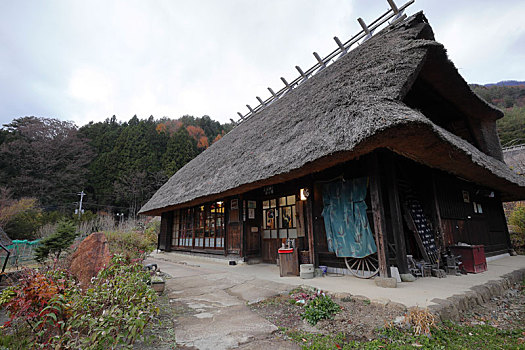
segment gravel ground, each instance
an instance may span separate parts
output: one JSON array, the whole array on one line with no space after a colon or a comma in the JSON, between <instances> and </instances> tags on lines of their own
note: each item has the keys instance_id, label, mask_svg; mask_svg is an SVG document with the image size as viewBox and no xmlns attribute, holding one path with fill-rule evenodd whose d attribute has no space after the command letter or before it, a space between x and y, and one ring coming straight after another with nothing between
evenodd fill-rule
<instances>
[{"instance_id":1,"label":"gravel ground","mask_svg":"<svg viewBox=\"0 0 525 350\"><path fill-rule=\"evenodd\" d=\"M468 325L488 324L501 329L513 329L525 326L525 280L523 283L514 285L512 289L507 290L504 295L497 297L493 297L487 304L479 305L463 316L460 323Z\"/></svg>"},{"instance_id":2,"label":"gravel ground","mask_svg":"<svg viewBox=\"0 0 525 350\"><path fill-rule=\"evenodd\" d=\"M400 319L407 311L401 304L376 304L360 297L347 296L343 298L331 297L343 309L330 320L322 320L316 326L312 326L300 318L304 308L300 305L294 303L288 295L271 298L251 306L252 309L276 325L287 329L312 333L331 334L344 333L347 340L364 341L377 338L376 330L383 327L387 324L392 323L396 318ZM522 328L525 323L525 281L520 284L516 284L513 288L506 291L504 295L492 298L490 302L478 306L466 313L459 323L465 325L490 325L500 329L510 330Z\"/></svg>"},{"instance_id":3,"label":"gravel ground","mask_svg":"<svg viewBox=\"0 0 525 350\"><path fill-rule=\"evenodd\" d=\"M356 297L346 296L342 298L331 297L342 308L340 312L335 315L333 319L319 321L316 326L312 326L300 318L304 308L300 304L296 304L290 296L285 295L276 297L251 305L252 310L256 312L277 326L292 330L304 331L311 333L331 334L344 333L348 340L366 340L376 338L375 330L382 327L386 324L394 321L396 317L402 316L406 313L406 308L398 304L380 304L372 303L367 299Z\"/></svg>"}]
</instances>

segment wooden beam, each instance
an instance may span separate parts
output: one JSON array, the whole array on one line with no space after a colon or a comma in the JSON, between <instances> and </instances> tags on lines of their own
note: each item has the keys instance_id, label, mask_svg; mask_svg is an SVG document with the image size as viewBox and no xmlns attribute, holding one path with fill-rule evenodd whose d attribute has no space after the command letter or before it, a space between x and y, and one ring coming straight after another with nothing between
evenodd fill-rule
<instances>
[{"instance_id":1,"label":"wooden beam","mask_svg":"<svg viewBox=\"0 0 525 350\"><path fill-rule=\"evenodd\" d=\"M435 228L440 239L441 252L445 252L445 232L444 225L442 221L440 210L437 194L437 189L435 176L435 172L431 169L432 173L431 175L432 189L432 207L433 211L434 221Z\"/></svg>"},{"instance_id":2,"label":"wooden beam","mask_svg":"<svg viewBox=\"0 0 525 350\"><path fill-rule=\"evenodd\" d=\"M379 273L381 277L389 277L388 274L386 256L386 225L385 216L382 198L380 173L379 164L376 153L372 154L369 168L370 172L370 192L373 215L375 242L376 240L379 268Z\"/></svg>"},{"instance_id":3,"label":"wooden beam","mask_svg":"<svg viewBox=\"0 0 525 350\"><path fill-rule=\"evenodd\" d=\"M240 228L240 243L239 241L240 247L239 246L240 251L240 257L244 257L245 249L245 231L246 233L245 224L245 205L243 195L240 195L238 198L239 216Z\"/></svg>"},{"instance_id":4,"label":"wooden beam","mask_svg":"<svg viewBox=\"0 0 525 350\"><path fill-rule=\"evenodd\" d=\"M173 217L174 211L170 211L166 213L166 225L167 223L166 232L166 240L165 251L169 252L171 251L173 230Z\"/></svg>"},{"instance_id":5,"label":"wooden beam","mask_svg":"<svg viewBox=\"0 0 525 350\"><path fill-rule=\"evenodd\" d=\"M165 212L161 214L161 220L160 231L158 239L157 249L162 250L166 250L166 246L167 228L167 220L168 212Z\"/></svg>"},{"instance_id":6,"label":"wooden beam","mask_svg":"<svg viewBox=\"0 0 525 350\"><path fill-rule=\"evenodd\" d=\"M337 44L342 53L346 53L347 51L344 46L340 40L336 35L333 39L334 39L334 40Z\"/></svg>"},{"instance_id":7,"label":"wooden beam","mask_svg":"<svg viewBox=\"0 0 525 350\"><path fill-rule=\"evenodd\" d=\"M223 221L224 227L224 235L223 244L224 256L228 256L228 244L229 244L228 240L230 225L230 201L229 199L225 199L223 200L224 210L224 217Z\"/></svg>"},{"instance_id":8,"label":"wooden beam","mask_svg":"<svg viewBox=\"0 0 525 350\"><path fill-rule=\"evenodd\" d=\"M315 265L313 267L317 266L315 250L314 238L313 221L313 207L314 189L313 182L312 182L309 189L310 190L310 194L307 199L306 208L307 227L308 246L310 263Z\"/></svg>"},{"instance_id":9,"label":"wooden beam","mask_svg":"<svg viewBox=\"0 0 525 350\"><path fill-rule=\"evenodd\" d=\"M405 238L403 226L402 212L401 210L399 194L397 182L397 177L395 165L394 156L391 152L386 155L386 162L388 171L387 182L388 196L392 228L396 250L396 259L398 267L400 273L405 274L409 273L406 250Z\"/></svg>"}]
</instances>

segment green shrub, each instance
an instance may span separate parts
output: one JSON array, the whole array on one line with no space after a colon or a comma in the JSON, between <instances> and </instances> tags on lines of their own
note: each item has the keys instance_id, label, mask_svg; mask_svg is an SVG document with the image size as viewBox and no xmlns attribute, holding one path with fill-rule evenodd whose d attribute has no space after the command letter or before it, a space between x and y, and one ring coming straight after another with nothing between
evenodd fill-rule
<instances>
[{"instance_id":1,"label":"green shrub","mask_svg":"<svg viewBox=\"0 0 525 350\"><path fill-rule=\"evenodd\" d=\"M156 235L146 234L139 231L106 231L105 234L109 244L110 251L114 254L121 254L127 258L134 259L143 257L152 251L156 248L157 239Z\"/></svg>"},{"instance_id":2,"label":"green shrub","mask_svg":"<svg viewBox=\"0 0 525 350\"><path fill-rule=\"evenodd\" d=\"M106 268L100 271L97 277L93 281L93 287L88 289L83 295L79 294L73 304L73 316L70 322L71 326L69 333L72 338L67 347L86 349L106 349L118 346L131 347L138 337L143 334L144 329L153 316L158 310L155 304L156 294L147 284L149 277L140 263L127 260L118 254L112 260L111 264ZM75 339L75 335L78 330L82 330L85 336Z\"/></svg>"},{"instance_id":3,"label":"green shrub","mask_svg":"<svg viewBox=\"0 0 525 350\"><path fill-rule=\"evenodd\" d=\"M148 238L149 240L157 242L157 238L160 232L160 220L155 220L148 223L145 228L144 233Z\"/></svg>"},{"instance_id":4,"label":"green shrub","mask_svg":"<svg viewBox=\"0 0 525 350\"><path fill-rule=\"evenodd\" d=\"M323 295L321 294L314 299L309 302L305 307L304 312L301 317L307 320L310 324L315 325L321 320L326 319L331 319L335 313L340 312L340 306L333 301L329 296Z\"/></svg>"},{"instance_id":5,"label":"green shrub","mask_svg":"<svg viewBox=\"0 0 525 350\"><path fill-rule=\"evenodd\" d=\"M127 260L120 256L114 256L109 266L99 272L91 287L84 291L79 288L73 277L61 269L52 268L44 272L36 270L28 270L17 284L0 293L0 305L5 307L10 317L5 327L15 326L18 336L11 337L7 336L0 338L0 344L15 348L22 340L30 345L23 348L68 349L102 349L131 348L133 344L143 333L144 329L153 316L158 311L155 303L156 294L147 284L149 277L140 263Z\"/></svg>"},{"instance_id":6,"label":"green shrub","mask_svg":"<svg viewBox=\"0 0 525 350\"><path fill-rule=\"evenodd\" d=\"M33 240L37 238L37 234L38 228L42 225L39 219L40 215L40 211L37 209L29 209L29 210L19 213L15 216L4 226L4 230L8 236L12 239L25 240Z\"/></svg>"},{"instance_id":7,"label":"green shrub","mask_svg":"<svg viewBox=\"0 0 525 350\"><path fill-rule=\"evenodd\" d=\"M517 227L519 232L525 234L525 206L520 206L515 209L511 214L509 219L509 223Z\"/></svg>"},{"instance_id":8,"label":"green shrub","mask_svg":"<svg viewBox=\"0 0 525 350\"><path fill-rule=\"evenodd\" d=\"M35 259L39 262L43 262L47 259L50 254L54 254L54 258L59 259L61 253L65 250L69 248L73 242L76 236L76 227L72 222L63 220L58 223L55 233L43 239L39 245L35 250Z\"/></svg>"},{"instance_id":9,"label":"green shrub","mask_svg":"<svg viewBox=\"0 0 525 350\"><path fill-rule=\"evenodd\" d=\"M510 236L512 245L518 254L525 254L525 206L519 206L512 211L509 218L509 222L512 226L509 228L511 229Z\"/></svg>"}]
</instances>

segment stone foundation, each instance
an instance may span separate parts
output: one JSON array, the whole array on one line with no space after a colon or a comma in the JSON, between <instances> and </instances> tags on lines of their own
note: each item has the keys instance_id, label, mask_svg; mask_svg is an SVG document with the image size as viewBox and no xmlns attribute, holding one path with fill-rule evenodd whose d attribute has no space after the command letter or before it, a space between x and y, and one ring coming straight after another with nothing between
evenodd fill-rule
<instances>
[{"instance_id":1,"label":"stone foundation","mask_svg":"<svg viewBox=\"0 0 525 350\"><path fill-rule=\"evenodd\" d=\"M503 295L505 291L513 287L517 283L521 283L525 277L525 268L511 272L502 276L502 279L490 281L482 285L471 287L471 290L465 293L454 295L445 299L436 299L430 300L435 304L428 307L430 311L440 318L441 321L448 320L457 321L462 313L478 305L488 302L491 298Z\"/></svg>"}]
</instances>

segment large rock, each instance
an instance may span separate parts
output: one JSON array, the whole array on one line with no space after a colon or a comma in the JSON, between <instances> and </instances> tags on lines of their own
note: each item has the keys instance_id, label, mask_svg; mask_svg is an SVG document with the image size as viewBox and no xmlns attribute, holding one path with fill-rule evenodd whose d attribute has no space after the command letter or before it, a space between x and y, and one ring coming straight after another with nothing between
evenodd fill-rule
<instances>
[{"instance_id":1,"label":"large rock","mask_svg":"<svg viewBox=\"0 0 525 350\"><path fill-rule=\"evenodd\" d=\"M76 276L83 288L89 285L92 277L96 276L99 271L106 265L110 263L111 257L107 240L103 233L97 232L99 233L93 233L84 239L72 256L71 269L72 274Z\"/></svg>"},{"instance_id":2,"label":"large rock","mask_svg":"<svg viewBox=\"0 0 525 350\"><path fill-rule=\"evenodd\" d=\"M377 286L385 288L396 288L397 286L397 282L396 278L388 277L379 277L379 276L374 278L374 281Z\"/></svg>"}]
</instances>

